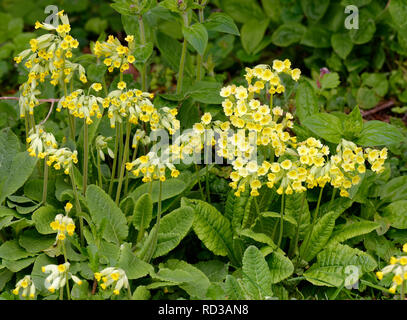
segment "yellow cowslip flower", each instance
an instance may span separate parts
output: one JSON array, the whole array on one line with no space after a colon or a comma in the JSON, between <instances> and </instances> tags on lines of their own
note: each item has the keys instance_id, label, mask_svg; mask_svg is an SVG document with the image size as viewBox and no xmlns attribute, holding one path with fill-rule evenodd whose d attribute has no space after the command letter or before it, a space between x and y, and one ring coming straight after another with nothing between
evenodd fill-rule
<instances>
[{"instance_id":1,"label":"yellow cowslip flower","mask_svg":"<svg viewBox=\"0 0 407 320\"><path fill-rule=\"evenodd\" d=\"M30 299L34 299L35 297L36 288L34 283L32 280L30 275L25 275L22 279L18 281L15 288L12 292L15 295L19 295L21 287L23 290L21 296L24 297L28 296Z\"/></svg>"},{"instance_id":2,"label":"yellow cowslip flower","mask_svg":"<svg viewBox=\"0 0 407 320\"><path fill-rule=\"evenodd\" d=\"M53 230L57 232L56 241L64 241L66 238L66 234L67 232L70 237L74 234L75 226L74 221L70 218L61 214L57 214L55 218L50 224L50 226Z\"/></svg>"},{"instance_id":3,"label":"yellow cowslip flower","mask_svg":"<svg viewBox=\"0 0 407 320\"><path fill-rule=\"evenodd\" d=\"M103 282L99 286L103 289L101 290L106 290L108 286L113 286L113 295L119 295L122 288L129 289L129 283L125 271L119 268L108 267L94 274L95 279L99 282Z\"/></svg>"},{"instance_id":4,"label":"yellow cowslip flower","mask_svg":"<svg viewBox=\"0 0 407 320\"><path fill-rule=\"evenodd\" d=\"M117 86L118 89L121 90L125 89L127 85L126 84L124 81L120 81Z\"/></svg>"},{"instance_id":5,"label":"yellow cowslip flower","mask_svg":"<svg viewBox=\"0 0 407 320\"><path fill-rule=\"evenodd\" d=\"M41 267L43 273L51 273L44 279L44 285L47 290L52 293L65 286L67 278L73 280L76 284L81 285L83 281L76 276L69 272L70 266L70 262L66 262L63 264L58 265L52 264Z\"/></svg>"},{"instance_id":6,"label":"yellow cowslip flower","mask_svg":"<svg viewBox=\"0 0 407 320\"><path fill-rule=\"evenodd\" d=\"M92 89L93 89L98 92L98 91L102 90L102 85L99 83L94 83L93 85L92 83L92 87L91 85Z\"/></svg>"}]
</instances>

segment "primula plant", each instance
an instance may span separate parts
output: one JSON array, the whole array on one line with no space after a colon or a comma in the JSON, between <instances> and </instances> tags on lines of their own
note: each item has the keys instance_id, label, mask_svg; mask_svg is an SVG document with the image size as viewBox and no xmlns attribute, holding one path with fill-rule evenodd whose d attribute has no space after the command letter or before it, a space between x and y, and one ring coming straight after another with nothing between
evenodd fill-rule
<instances>
[{"instance_id":1,"label":"primula plant","mask_svg":"<svg viewBox=\"0 0 407 320\"><path fill-rule=\"evenodd\" d=\"M68 9L55 12L52 24L49 19L30 23L33 31L13 60L19 83L11 95L2 90L1 105L13 111L14 119L7 116L0 134L0 299L93 300L202 299L223 300L326 299L405 299L407 272L407 231L406 128L401 117L393 117L390 122L363 119L387 108L379 105L366 114L361 93L355 106L351 102L358 73L340 74L333 57L318 71L309 57L304 61L286 47L300 40L283 43L295 33L308 35L300 44L313 47L313 38L295 16L304 16L315 23L338 6L322 0L325 12L309 11L310 1L298 1L301 5L291 12L279 1L272 1L281 14L280 19L266 1L255 1L239 10L240 1L172 0L115 0L109 7L122 22L123 30L106 26L100 30L87 22L85 29L97 30L98 38L82 39L77 19L68 19ZM333 38L333 49L343 60L352 50L343 49L347 40L337 34ZM281 20L285 21L267 40L267 27ZM398 26L401 21L394 8L399 2L392 1L390 16ZM361 75L364 85L375 88L375 77ZM337 99L349 88L348 104ZM332 108L335 99L345 108ZM232 52L235 42L239 50Z\"/></svg>"}]
</instances>

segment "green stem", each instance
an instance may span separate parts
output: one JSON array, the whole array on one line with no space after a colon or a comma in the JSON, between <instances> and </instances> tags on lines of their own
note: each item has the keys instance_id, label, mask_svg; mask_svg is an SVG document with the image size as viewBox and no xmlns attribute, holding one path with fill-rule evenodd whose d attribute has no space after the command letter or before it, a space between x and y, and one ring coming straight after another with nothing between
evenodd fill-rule
<instances>
[{"instance_id":1,"label":"green stem","mask_svg":"<svg viewBox=\"0 0 407 320\"><path fill-rule=\"evenodd\" d=\"M255 206L257 217L261 216L260 215L260 210L259 205L257 199L257 197L253 197L253 199Z\"/></svg>"},{"instance_id":2,"label":"green stem","mask_svg":"<svg viewBox=\"0 0 407 320\"><path fill-rule=\"evenodd\" d=\"M42 203L45 204L47 200L47 193L48 177L49 169L47 164L46 163L48 159L48 156L46 156L44 160L44 175L43 186Z\"/></svg>"},{"instance_id":3,"label":"green stem","mask_svg":"<svg viewBox=\"0 0 407 320\"><path fill-rule=\"evenodd\" d=\"M68 300L71 300L69 285L68 276L68 272L66 272L66 280L65 287L66 285L67 296ZM67 255L66 251L65 240L63 240L62 243L64 259L65 259L65 263L68 262Z\"/></svg>"},{"instance_id":4,"label":"green stem","mask_svg":"<svg viewBox=\"0 0 407 320\"><path fill-rule=\"evenodd\" d=\"M120 197L123 180L126 163L129 151L129 145L131 129L131 125L130 121L127 121L126 128L126 138L125 142L123 158L122 159L122 163L120 168L119 179L116 195L116 199L115 201L118 206L120 198Z\"/></svg>"},{"instance_id":5,"label":"green stem","mask_svg":"<svg viewBox=\"0 0 407 320\"><path fill-rule=\"evenodd\" d=\"M123 151L124 147L123 140L123 124L121 123L119 123L119 155L117 161L117 172L120 173L121 169L121 160L123 156Z\"/></svg>"},{"instance_id":6,"label":"green stem","mask_svg":"<svg viewBox=\"0 0 407 320\"><path fill-rule=\"evenodd\" d=\"M161 213L161 209L162 189L162 182L160 179L159 185L159 189L158 208L156 222L156 224L154 228L152 239L151 249L148 253L148 255L146 258L146 262L149 263L153 256L156 250L157 244L158 233L160 225Z\"/></svg>"},{"instance_id":7,"label":"green stem","mask_svg":"<svg viewBox=\"0 0 407 320\"><path fill-rule=\"evenodd\" d=\"M205 176L206 182L206 188L207 200L210 204L211 200L210 193L209 176L209 167L210 166L206 165L206 172Z\"/></svg>"},{"instance_id":8,"label":"green stem","mask_svg":"<svg viewBox=\"0 0 407 320\"><path fill-rule=\"evenodd\" d=\"M131 173L130 172L126 172L126 176L125 185L124 193L126 194L128 193L129 177ZM132 162L134 162L136 158L137 154L138 147L138 143L134 149L132 157Z\"/></svg>"},{"instance_id":9,"label":"green stem","mask_svg":"<svg viewBox=\"0 0 407 320\"><path fill-rule=\"evenodd\" d=\"M280 230L279 237L278 241L277 246L280 247L282 240L283 235L284 215L285 199L285 195L283 192L281 200L280 222Z\"/></svg>"},{"instance_id":10,"label":"green stem","mask_svg":"<svg viewBox=\"0 0 407 320\"><path fill-rule=\"evenodd\" d=\"M183 43L180 61L179 71L178 76L176 93L179 94L182 92L183 80L184 71L185 61L187 50L187 41L184 37ZM188 25L188 19L187 12L184 12L183 15L184 23L184 25L187 29Z\"/></svg>"},{"instance_id":11,"label":"green stem","mask_svg":"<svg viewBox=\"0 0 407 320\"><path fill-rule=\"evenodd\" d=\"M196 163L195 166L195 168L198 175L198 183L201 195L202 200L205 201L205 197L202 186L200 176L200 172L198 167Z\"/></svg>"},{"instance_id":12,"label":"green stem","mask_svg":"<svg viewBox=\"0 0 407 320\"><path fill-rule=\"evenodd\" d=\"M74 179L73 170L72 168L70 171L70 178L73 190L75 200L76 214L77 215L78 215L82 212L79 200L76 184ZM79 217L80 227L80 241L82 246L84 245L83 228L83 217L81 216Z\"/></svg>"},{"instance_id":13,"label":"green stem","mask_svg":"<svg viewBox=\"0 0 407 320\"><path fill-rule=\"evenodd\" d=\"M403 281L401 285L401 287L400 300L403 300L404 302L405 298L405 289L406 289L405 287L406 281Z\"/></svg>"},{"instance_id":14,"label":"green stem","mask_svg":"<svg viewBox=\"0 0 407 320\"><path fill-rule=\"evenodd\" d=\"M303 197L301 205L301 207L297 222L296 231L295 237L293 241L291 241L289 251L288 256L291 257L297 252L298 248L299 234L302 215L303 213L306 196L306 193Z\"/></svg>"},{"instance_id":15,"label":"green stem","mask_svg":"<svg viewBox=\"0 0 407 320\"><path fill-rule=\"evenodd\" d=\"M201 75L202 70L202 66L203 56L201 56L198 52L197 57L197 66L196 75L197 81L200 81L202 78L202 73ZM203 8L198 10L199 17L199 21L200 23L204 23L204 12Z\"/></svg>"},{"instance_id":16,"label":"green stem","mask_svg":"<svg viewBox=\"0 0 407 320\"><path fill-rule=\"evenodd\" d=\"M98 177L99 188L100 187L101 189L103 186L102 178L101 167L101 163L99 154L98 150L96 150L97 152L97 156L96 154L97 160Z\"/></svg>"},{"instance_id":17,"label":"green stem","mask_svg":"<svg viewBox=\"0 0 407 320\"><path fill-rule=\"evenodd\" d=\"M111 179L108 192L110 196L111 195L112 195L114 179L115 179L116 170L118 154L119 140L119 135L120 135L118 126L116 126L116 135L114 152L113 167L112 165Z\"/></svg>"},{"instance_id":18,"label":"green stem","mask_svg":"<svg viewBox=\"0 0 407 320\"><path fill-rule=\"evenodd\" d=\"M145 92L148 90L147 85L147 63L144 63L141 72L141 83L142 91ZM145 32L144 24L143 20L142 15L139 15L138 19L140 35L140 40L142 45L146 45Z\"/></svg>"},{"instance_id":19,"label":"green stem","mask_svg":"<svg viewBox=\"0 0 407 320\"><path fill-rule=\"evenodd\" d=\"M88 178L88 156L89 152L88 133L88 125L85 119L84 124L84 132L83 130L84 138L84 149L83 168L84 169L83 176L83 188L82 192L84 196L86 193Z\"/></svg>"},{"instance_id":20,"label":"green stem","mask_svg":"<svg viewBox=\"0 0 407 320\"><path fill-rule=\"evenodd\" d=\"M329 210L331 210L333 203L334 200L337 192L337 188L334 188L333 191L329 205Z\"/></svg>"}]
</instances>

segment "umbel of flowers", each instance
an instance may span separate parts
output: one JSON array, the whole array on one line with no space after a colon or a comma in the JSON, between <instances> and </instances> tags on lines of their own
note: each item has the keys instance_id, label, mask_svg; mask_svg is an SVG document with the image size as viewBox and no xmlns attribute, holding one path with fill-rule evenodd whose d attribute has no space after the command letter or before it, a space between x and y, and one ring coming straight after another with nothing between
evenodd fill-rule
<instances>
[{"instance_id":1,"label":"umbel of flowers","mask_svg":"<svg viewBox=\"0 0 407 320\"><path fill-rule=\"evenodd\" d=\"M387 149L377 150L368 148L364 149L349 141L342 139L336 150L336 154L331 155L328 146L322 144L320 140L311 137L304 141L298 142L297 137L292 135L289 130L293 127L293 115L278 106L273 106L273 96L284 92L285 88L280 77L282 73L290 75L293 80L297 81L300 76L300 69L291 69L291 64L289 60L282 61L275 60L272 67L265 65L259 65L252 69L246 68L245 78L247 82L246 86L229 85L221 89L220 94L224 99L222 104L224 114L230 119L224 122L211 120L209 116L204 115L199 123L194 125L194 129L198 134L210 127L221 135L217 141L218 149L218 155L232 161L231 187L236 190L235 195L238 196L249 187L253 196L259 196L258 190L265 184L270 188L275 188L278 194L291 194L295 192L303 192L316 186L323 187L329 182L334 188L340 189L340 195L345 197L350 195L348 191L353 185L358 184L369 165L371 170L377 173L384 172L384 162L387 157ZM270 157L259 163L257 159L257 146L262 146L272 151ZM235 132L232 136L227 132L231 129Z\"/></svg>"}]
</instances>

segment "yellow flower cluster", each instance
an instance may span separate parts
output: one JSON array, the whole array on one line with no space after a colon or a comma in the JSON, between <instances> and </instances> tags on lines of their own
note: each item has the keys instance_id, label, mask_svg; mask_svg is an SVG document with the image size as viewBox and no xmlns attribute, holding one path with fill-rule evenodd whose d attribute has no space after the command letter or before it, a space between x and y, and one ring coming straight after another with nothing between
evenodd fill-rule
<instances>
[{"instance_id":1,"label":"yellow flower cluster","mask_svg":"<svg viewBox=\"0 0 407 320\"><path fill-rule=\"evenodd\" d=\"M51 226L52 230L57 231L56 241L63 241L66 239L66 235L67 233L70 237L74 234L75 228L75 224L73 220L68 215L72 208L72 204L68 202L65 207L66 216L65 214L65 216L61 214L56 215L54 220L50 224L50 228Z\"/></svg>"},{"instance_id":2,"label":"yellow flower cluster","mask_svg":"<svg viewBox=\"0 0 407 320\"><path fill-rule=\"evenodd\" d=\"M98 155L102 161L105 161L105 155L104 150L106 150L108 155L109 155L113 160L115 156L113 152L108 146L108 141L112 140L112 137L105 137L101 135L99 135L95 140L95 146L97 150L98 154Z\"/></svg>"},{"instance_id":3,"label":"yellow flower cluster","mask_svg":"<svg viewBox=\"0 0 407 320\"><path fill-rule=\"evenodd\" d=\"M120 269L121 268L108 267L99 272L96 272L94 275L96 280L99 282L102 280L100 287L105 291L108 286L112 286L115 282L116 283L114 287L113 294L118 295L119 295L120 291L122 288L129 289L129 282L124 270Z\"/></svg>"},{"instance_id":4,"label":"yellow flower cluster","mask_svg":"<svg viewBox=\"0 0 407 320\"><path fill-rule=\"evenodd\" d=\"M30 275L27 275L22 278L22 279L18 281L14 290L12 291L14 295L19 295L20 289L23 288L22 297L26 297L28 293L29 294L29 298L33 299L35 296L36 288L34 283L32 280Z\"/></svg>"},{"instance_id":5,"label":"yellow flower cluster","mask_svg":"<svg viewBox=\"0 0 407 320\"><path fill-rule=\"evenodd\" d=\"M387 149L378 150L368 149L364 150L351 142L342 140L337 149L337 154L329 157L330 151L328 147L313 137L301 142L297 142L297 137L291 135L289 131L293 126L293 115L278 106L272 107L273 95L283 93L285 88L280 79L280 73L286 73L296 82L299 78L301 73L299 69L291 69L291 64L289 60L282 61L275 60L272 67L265 65L259 65L252 69L246 68L247 87L230 85L221 89L220 94L224 99L222 104L224 113L230 120L223 122L215 121L212 125L214 130L218 132L220 137L217 142L219 148L217 154L229 160L233 160L230 186L236 190L235 195L239 196L249 185L252 197L259 195L258 190L265 184L270 188L276 188L278 194L291 194L295 192L301 192L316 186L323 187L329 182L333 187L341 190L341 196L349 196L348 189L361 181L361 176L366 170L365 159L371 164L372 171L379 173L384 170L384 162L387 156ZM257 160L257 145L271 151L270 161L265 159L259 164ZM195 125L194 129L199 132L203 132L210 124L201 119L201 123ZM269 96L270 105L262 103L264 89ZM237 131L231 135L227 133L231 129ZM279 158L276 162L275 157Z\"/></svg>"},{"instance_id":6,"label":"yellow flower cluster","mask_svg":"<svg viewBox=\"0 0 407 320\"><path fill-rule=\"evenodd\" d=\"M76 276L69 272L70 264L68 261L63 264L57 265L53 264L47 265L42 267L42 273L51 273L44 279L44 286L49 292L53 293L59 289L64 287L66 283L67 278L71 278L76 284L81 285L83 281Z\"/></svg>"},{"instance_id":7,"label":"yellow flower cluster","mask_svg":"<svg viewBox=\"0 0 407 320\"><path fill-rule=\"evenodd\" d=\"M392 284L391 288L389 290L390 293L395 294L398 286L404 285L404 282L407 281L407 256L403 255L403 256L394 257L393 255L390 260L390 264L385 267L380 271L376 272L376 276L377 276L379 280L382 280L385 275L389 273L393 273ZM403 245L403 252L407 254L407 243Z\"/></svg>"},{"instance_id":8,"label":"yellow flower cluster","mask_svg":"<svg viewBox=\"0 0 407 320\"><path fill-rule=\"evenodd\" d=\"M123 46L119 40L115 36L109 35L107 41L101 42L97 41L94 47L94 54L98 57L104 57L103 63L108 67L108 72L113 72L115 68L120 69L121 73L129 69L129 63L135 62L135 57L130 53L134 50L135 44L133 36L127 36L125 39L128 43L129 46Z\"/></svg>"},{"instance_id":9,"label":"yellow flower cluster","mask_svg":"<svg viewBox=\"0 0 407 320\"><path fill-rule=\"evenodd\" d=\"M36 88L39 82L44 82L49 75L51 77L50 83L55 86L61 81L66 84L70 82L76 72L83 83L87 82L85 71L82 65L73 62L69 60L72 56L72 49L78 48L79 42L69 34L70 30L69 20L67 16L61 11L58 16L62 23L55 27L49 24L36 22L36 29L41 28L49 31L56 30L57 34L46 34L34 39L30 39L30 49L24 50L17 56L14 59L16 63L20 63L25 59L25 67L29 69L28 80L20 88L21 95L20 98L20 115L24 118L25 110L32 114L34 107L39 104L36 96L40 93Z\"/></svg>"},{"instance_id":10,"label":"yellow flower cluster","mask_svg":"<svg viewBox=\"0 0 407 320\"><path fill-rule=\"evenodd\" d=\"M48 156L46 163L49 166L53 165L54 169L59 170L63 168L65 174L69 174L72 167L72 163L76 164L78 162L77 155L77 151L72 151L67 148L58 148L57 143L53 134L45 132L41 125L37 125L35 128L31 129L27 141L29 144L27 151L28 151L30 156L35 157L42 159Z\"/></svg>"},{"instance_id":11,"label":"yellow flower cluster","mask_svg":"<svg viewBox=\"0 0 407 320\"><path fill-rule=\"evenodd\" d=\"M82 89L74 90L70 95L62 97L58 103L56 111L60 112L61 108L68 109L70 113L76 118L85 119L87 124L89 125L93 123L92 117L96 116L99 120L103 115L103 109L102 105L104 101L103 98L90 95L86 95ZM97 84L93 84L92 87L93 87Z\"/></svg>"}]
</instances>

